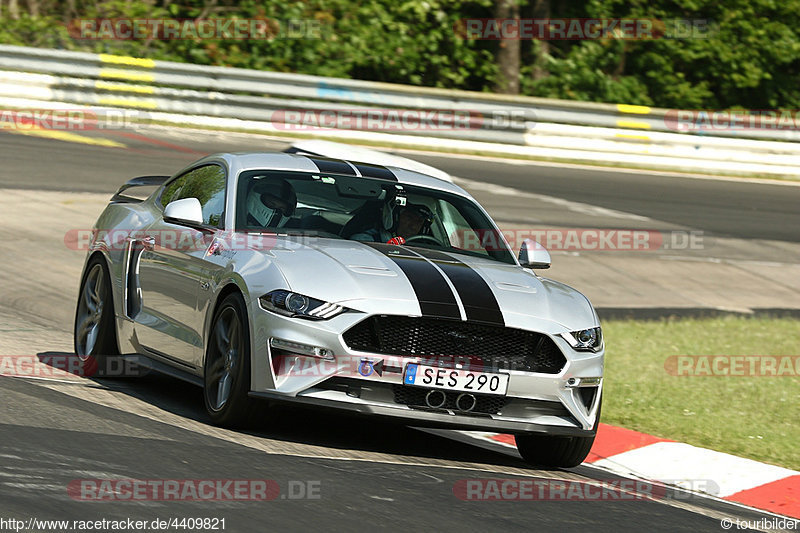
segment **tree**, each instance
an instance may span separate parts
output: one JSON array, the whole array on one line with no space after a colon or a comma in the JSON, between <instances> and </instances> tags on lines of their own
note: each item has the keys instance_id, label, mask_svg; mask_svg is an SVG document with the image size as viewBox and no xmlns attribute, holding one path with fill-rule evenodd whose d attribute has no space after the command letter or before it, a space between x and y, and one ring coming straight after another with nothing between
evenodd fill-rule
<instances>
[{"instance_id":1,"label":"tree","mask_svg":"<svg viewBox=\"0 0 800 533\"><path fill-rule=\"evenodd\" d=\"M496 61L498 68L498 76L495 86L495 92L507 94L518 94L520 90L520 40L514 38L508 39L502 38L498 41L499 45L496 54ZM495 0L495 7L494 14L496 19L520 19L520 9L517 0Z\"/></svg>"},{"instance_id":2,"label":"tree","mask_svg":"<svg viewBox=\"0 0 800 533\"><path fill-rule=\"evenodd\" d=\"M533 59L531 73L533 81L537 81L542 79L549 75L547 63L550 50L549 42L546 40L535 40L533 43ZM530 7L531 18L536 19L549 19L551 16L551 7L550 0L531 0Z\"/></svg>"}]
</instances>

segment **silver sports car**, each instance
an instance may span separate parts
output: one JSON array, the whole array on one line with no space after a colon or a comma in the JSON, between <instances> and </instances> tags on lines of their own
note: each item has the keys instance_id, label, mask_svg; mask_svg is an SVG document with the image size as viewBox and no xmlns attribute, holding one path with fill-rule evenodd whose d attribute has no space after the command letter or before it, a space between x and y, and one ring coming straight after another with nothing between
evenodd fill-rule
<instances>
[{"instance_id":1,"label":"silver sports car","mask_svg":"<svg viewBox=\"0 0 800 533\"><path fill-rule=\"evenodd\" d=\"M254 402L267 399L271 409L282 401L393 419L409 425L513 433L522 457L535 464L566 467L582 463L594 440L600 413L604 348L598 317L588 300L576 290L534 273L551 265L548 252L534 241L526 241L516 255L485 210L441 171L423 173L394 156L395 166L338 159L296 148L290 153L241 153L209 155L171 176L147 176L130 180L113 197L91 233L77 306L74 334L76 354L103 369L109 360L136 356L155 369L202 385L209 418L218 425L235 426L252 417ZM142 185L156 188L145 200L132 194Z\"/></svg>"}]
</instances>

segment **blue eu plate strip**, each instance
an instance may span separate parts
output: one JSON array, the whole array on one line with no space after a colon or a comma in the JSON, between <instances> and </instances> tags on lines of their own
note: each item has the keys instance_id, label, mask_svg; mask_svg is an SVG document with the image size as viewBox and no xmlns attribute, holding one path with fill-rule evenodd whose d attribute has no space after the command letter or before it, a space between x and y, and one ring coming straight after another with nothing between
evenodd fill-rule
<instances>
[{"instance_id":1,"label":"blue eu plate strip","mask_svg":"<svg viewBox=\"0 0 800 533\"><path fill-rule=\"evenodd\" d=\"M409 363L406 368L406 372L404 378L404 384L414 385L415 381L418 365L414 363Z\"/></svg>"}]
</instances>

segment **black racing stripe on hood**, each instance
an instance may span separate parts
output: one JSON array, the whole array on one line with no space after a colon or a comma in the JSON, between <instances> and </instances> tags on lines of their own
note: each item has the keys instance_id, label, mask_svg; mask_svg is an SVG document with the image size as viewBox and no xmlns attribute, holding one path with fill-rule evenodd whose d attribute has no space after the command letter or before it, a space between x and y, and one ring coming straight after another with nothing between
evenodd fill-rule
<instances>
[{"instance_id":1,"label":"black racing stripe on hood","mask_svg":"<svg viewBox=\"0 0 800 533\"><path fill-rule=\"evenodd\" d=\"M320 172L355 176L356 173L353 167L343 160L332 159L314 156L308 156L314 164L318 167Z\"/></svg>"},{"instance_id":2,"label":"black racing stripe on hood","mask_svg":"<svg viewBox=\"0 0 800 533\"><path fill-rule=\"evenodd\" d=\"M464 307L468 320L501 325L505 325L504 318L497 299L486 281L478 272L468 265L453 257L436 250L431 250L417 247L413 252L435 263L447 276L457 291Z\"/></svg>"},{"instance_id":3,"label":"black racing stripe on hood","mask_svg":"<svg viewBox=\"0 0 800 533\"><path fill-rule=\"evenodd\" d=\"M377 243L363 242L365 244L377 250L393 261L403 272L411 284L420 305L421 311L424 316L447 318L461 320L461 314L453 292L440 272L427 260L398 246Z\"/></svg>"},{"instance_id":4,"label":"black racing stripe on hood","mask_svg":"<svg viewBox=\"0 0 800 533\"><path fill-rule=\"evenodd\" d=\"M392 181L398 181L397 177L387 168L381 165L373 164L351 162L352 165L360 172L362 176L387 180Z\"/></svg>"}]
</instances>

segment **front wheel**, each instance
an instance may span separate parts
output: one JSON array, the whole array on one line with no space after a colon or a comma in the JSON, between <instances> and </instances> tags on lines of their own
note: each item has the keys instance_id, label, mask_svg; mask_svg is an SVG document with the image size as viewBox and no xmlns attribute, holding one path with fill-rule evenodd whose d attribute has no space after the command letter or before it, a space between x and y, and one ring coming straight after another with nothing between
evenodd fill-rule
<instances>
[{"instance_id":1,"label":"front wheel","mask_svg":"<svg viewBox=\"0 0 800 533\"><path fill-rule=\"evenodd\" d=\"M97 255L88 262L80 289L74 324L74 350L81 363L81 369L84 376L107 375L107 367L110 363L109 356L118 356L119 352L114 321L114 309L110 276L105 260L102 256Z\"/></svg>"},{"instance_id":2,"label":"front wheel","mask_svg":"<svg viewBox=\"0 0 800 533\"><path fill-rule=\"evenodd\" d=\"M588 437L569 437L545 435L526 434L515 436L517 448L524 460L531 464L557 468L568 468L575 467L581 464L589 454L595 439L595 435ZM601 407L599 407L594 428L595 433L599 425Z\"/></svg>"},{"instance_id":3,"label":"front wheel","mask_svg":"<svg viewBox=\"0 0 800 533\"><path fill-rule=\"evenodd\" d=\"M204 366L204 397L206 409L214 424L229 427L240 427L247 421L253 411L254 401L248 395L250 387L250 339L246 308L242 297L238 294L231 294L224 299L215 313L212 323L208 341Z\"/></svg>"}]
</instances>

